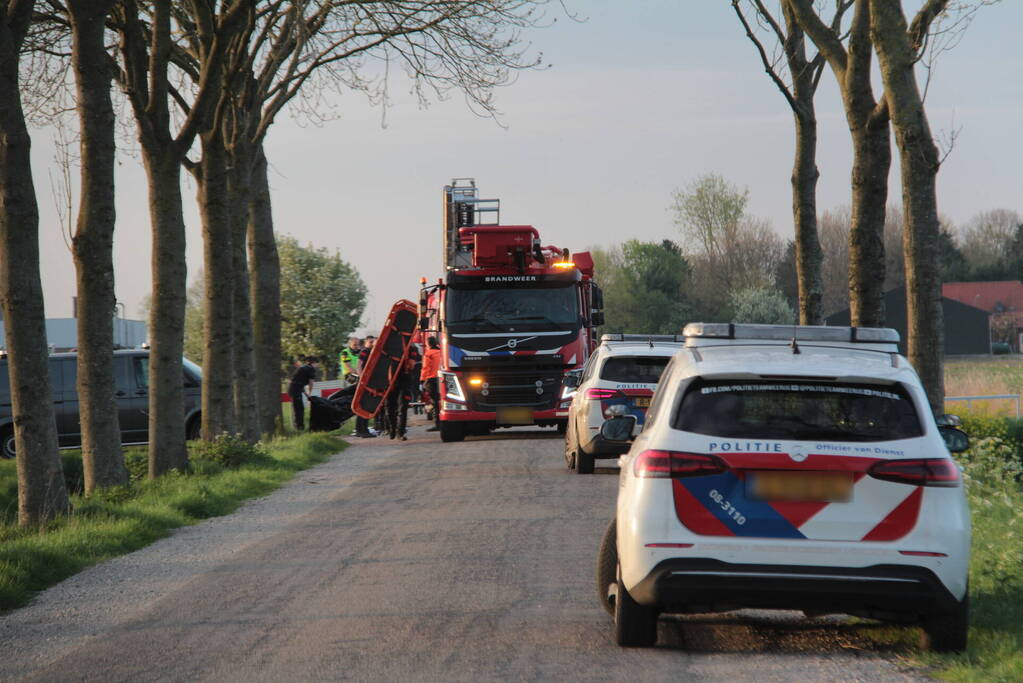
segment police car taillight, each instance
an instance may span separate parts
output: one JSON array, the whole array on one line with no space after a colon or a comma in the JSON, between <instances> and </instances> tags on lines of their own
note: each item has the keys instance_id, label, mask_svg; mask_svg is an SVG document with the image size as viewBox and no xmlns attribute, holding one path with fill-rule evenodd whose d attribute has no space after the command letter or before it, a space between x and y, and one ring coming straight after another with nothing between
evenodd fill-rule
<instances>
[{"instance_id":1,"label":"police car taillight","mask_svg":"<svg viewBox=\"0 0 1023 683\"><path fill-rule=\"evenodd\" d=\"M647 450L640 453L636 458L633 465L634 476L642 478L673 478L720 474L729 468L725 462L713 455L657 450Z\"/></svg>"},{"instance_id":2,"label":"police car taillight","mask_svg":"<svg viewBox=\"0 0 1023 683\"><path fill-rule=\"evenodd\" d=\"M912 459L885 461L877 462L868 470L868 474L877 479L912 485L938 487L958 487L961 483L961 479L958 469L952 460L944 458L934 459Z\"/></svg>"},{"instance_id":3,"label":"police car taillight","mask_svg":"<svg viewBox=\"0 0 1023 683\"><path fill-rule=\"evenodd\" d=\"M614 389L600 388L588 388L585 393L585 398L592 400L606 400L615 397L618 393L618 391Z\"/></svg>"}]
</instances>

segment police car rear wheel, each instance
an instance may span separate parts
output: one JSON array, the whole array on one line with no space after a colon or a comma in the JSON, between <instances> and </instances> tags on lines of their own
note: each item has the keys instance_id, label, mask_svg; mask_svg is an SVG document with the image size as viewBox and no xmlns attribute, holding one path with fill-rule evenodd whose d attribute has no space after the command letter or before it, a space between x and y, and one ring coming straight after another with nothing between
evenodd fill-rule
<instances>
[{"instance_id":1,"label":"police car rear wheel","mask_svg":"<svg viewBox=\"0 0 1023 683\"><path fill-rule=\"evenodd\" d=\"M612 520L606 530L602 539L598 553L596 570L597 582L597 596L603 607L609 614L614 615L614 601L609 599L608 592L611 584L615 582L618 561L616 543L616 520Z\"/></svg>"},{"instance_id":2,"label":"police car rear wheel","mask_svg":"<svg viewBox=\"0 0 1023 683\"><path fill-rule=\"evenodd\" d=\"M575 448L572 436L572 430L570 430L565 434L564 457L567 468L570 470L574 469L575 465Z\"/></svg>"},{"instance_id":3,"label":"police car rear wheel","mask_svg":"<svg viewBox=\"0 0 1023 683\"><path fill-rule=\"evenodd\" d=\"M594 470L594 457L584 452L581 448L577 448L575 452L576 470L576 474L592 474Z\"/></svg>"},{"instance_id":4,"label":"police car rear wheel","mask_svg":"<svg viewBox=\"0 0 1023 683\"><path fill-rule=\"evenodd\" d=\"M657 638L657 625L658 615L657 610L637 604L625 588L621 578L620 566L617 572L617 592L615 602L615 634L617 645L624 646L645 647L655 645Z\"/></svg>"},{"instance_id":5,"label":"police car rear wheel","mask_svg":"<svg viewBox=\"0 0 1023 683\"><path fill-rule=\"evenodd\" d=\"M936 652L961 652L965 650L967 645L969 620L969 598L968 593L953 613L925 617L921 624L923 631L921 641L921 647Z\"/></svg>"}]
</instances>

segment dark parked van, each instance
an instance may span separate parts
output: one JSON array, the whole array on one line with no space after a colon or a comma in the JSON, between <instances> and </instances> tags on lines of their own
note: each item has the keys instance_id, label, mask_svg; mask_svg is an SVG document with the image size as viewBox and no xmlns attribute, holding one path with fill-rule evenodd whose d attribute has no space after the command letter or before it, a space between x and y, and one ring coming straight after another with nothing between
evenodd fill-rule
<instances>
[{"instance_id":1,"label":"dark parked van","mask_svg":"<svg viewBox=\"0 0 1023 683\"><path fill-rule=\"evenodd\" d=\"M115 390L123 444L140 444L148 442L148 423L149 351L142 348L114 351ZM81 430L79 420L79 405L76 387L77 353L58 353L49 356L50 378L60 447L75 447L81 444ZM201 368L185 358L183 384L186 433L189 439L198 438L200 430L201 384ZM11 400L7 360L0 357L0 455L5 458L14 457L14 437Z\"/></svg>"}]
</instances>

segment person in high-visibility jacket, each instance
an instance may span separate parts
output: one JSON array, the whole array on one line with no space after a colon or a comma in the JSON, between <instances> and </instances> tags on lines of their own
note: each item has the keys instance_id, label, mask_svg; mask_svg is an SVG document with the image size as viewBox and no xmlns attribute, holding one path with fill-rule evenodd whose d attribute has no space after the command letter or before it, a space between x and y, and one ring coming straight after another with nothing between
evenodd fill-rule
<instances>
[{"instance_id":1,"label":"person in high-visibility jacket","mask_svg":"<svg viewBox=\"0 0 1023 683\"><path fill-rule=\"evenodd\" d=\"M358 373L359 369L359 353L361 350L361 340L356 337L350 337L348 341L348 346L344 347L339 353L339 362L342 379L347 380L349 375Z\"/></svg>"},{"instance_id":2,"label":"person in high-visibility jacket","mask_svg":"<svg viewBox=\"0 0 1023 683\"><path fill-rule=\"evenodd\" d=\"M424 385L424 390L429 393L433 406L435 424L426 431L439 431L440 427L439 422L440 402L439 379L438 373L441 359L441 355L437 338L432 336L427 339L427 348L424 354L420 379Z\"/></svg>"}]
</instances>

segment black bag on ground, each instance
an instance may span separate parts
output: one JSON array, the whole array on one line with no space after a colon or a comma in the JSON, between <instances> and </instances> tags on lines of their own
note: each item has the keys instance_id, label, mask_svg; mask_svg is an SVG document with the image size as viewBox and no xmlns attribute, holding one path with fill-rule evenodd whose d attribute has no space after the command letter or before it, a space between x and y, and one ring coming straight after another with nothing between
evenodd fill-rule
<instances>
[{"instance_id":1,"label":"black bag on ground","mask_svg":"<svg viewBox=\"0 0 1023 683\"><path fill-rule=\"evenodd\" d=\"M346 402L342 400L334 401L315 396L309 397L310 406L309 431L332 431L340 428L345 421L351 417L350 396Z\"/></svg>"}]
</instances>

